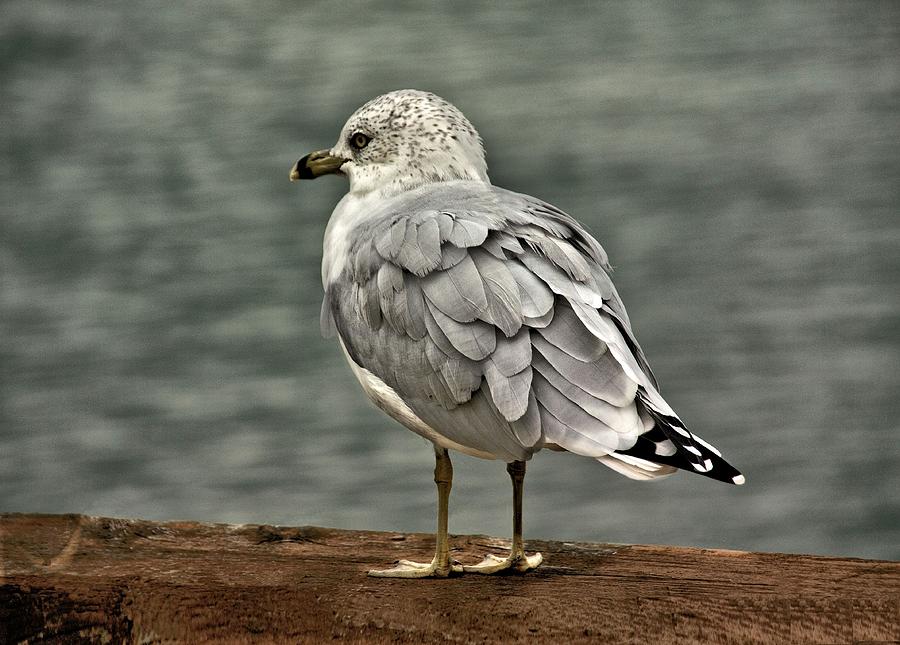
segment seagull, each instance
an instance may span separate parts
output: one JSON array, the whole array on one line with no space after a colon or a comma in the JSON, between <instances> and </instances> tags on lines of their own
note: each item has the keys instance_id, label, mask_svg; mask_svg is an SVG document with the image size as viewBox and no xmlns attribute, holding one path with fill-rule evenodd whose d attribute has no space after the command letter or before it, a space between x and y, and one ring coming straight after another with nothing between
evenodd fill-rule
<instances>
[{"instance_id":1,"label":"seagull","mask_svg":"<svg viewBox=\"0 0 900 645\"><path fill-rule=\"evenodd\" d=\"M582 225L558 208L539 199L490 184L481 136L457 107L432 93L400 89L377 97L357 109L346 122L334 147L304 155L290 170L291 181L335 174L349 179L349 191L336 206L326 227L322 268L324 294L320 322L325 336L336 336L350 367L370 401L399 423L433 443L438 500L435 556L429 564L400 559L392 568L367 572L374 577L444 577L465 573L525 573L542 563L541 553L526 555L522 534L522 499L526 462L542 447L592 458L636 481L659 479L681 469L732 484L744 484L744 477L710 444L688 430L662 396L613 282L606 252ZM509 557L486 556L481 563L464 566L449 557L448 506L452 480L451 449L480 458L506 461L513 488L513 535Z\"/></svg>"}]
</instances>

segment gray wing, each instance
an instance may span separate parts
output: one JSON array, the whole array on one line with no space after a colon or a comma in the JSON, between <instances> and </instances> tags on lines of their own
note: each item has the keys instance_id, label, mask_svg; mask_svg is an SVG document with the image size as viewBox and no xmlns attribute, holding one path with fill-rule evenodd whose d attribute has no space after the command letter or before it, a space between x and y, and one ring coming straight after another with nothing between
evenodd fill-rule
<instances>
[{"instance_id":1,"label":"gray wing","mask_svg":"<svg viewBox=\"0 0 900 645\"><path fill-rule=\"evenodd\" d=\"M554 207L533 198L493 187L473 188L471 183L449 184L415 192L393 202L357 230L341 279L328 286L322 324L328 327L330 314L352 360L385 381L425 423L452 441L506 460L525 459L545 445L600 459L626 475L643 478L665 475L684 465L671 458L682 442L650 433L665 419L678 419L659 394L654 377L632 333L628 317L611 280L605 251L576 221ZM653 441L638 442L648 432Z\"/></svg>"}]
</instances>

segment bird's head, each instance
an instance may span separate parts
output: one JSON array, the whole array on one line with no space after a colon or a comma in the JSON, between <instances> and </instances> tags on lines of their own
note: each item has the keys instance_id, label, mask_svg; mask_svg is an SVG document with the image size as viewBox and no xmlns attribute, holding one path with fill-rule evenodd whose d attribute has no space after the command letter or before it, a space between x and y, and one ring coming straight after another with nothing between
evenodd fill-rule
<instances>
[{"instance_id":1,"label":"bird's head","mask_svg":"<svg viewBox=\"0 0 900 645\"><path fill-rule=\"evenodd\" d=\"M313 152L299 160L291 170L291 180L312 179L325 174L344 174L350 179L350 193L363 195L377 190L382 196L397 194L431 182L467 180L489 183L481 139L474 127L455 106L433 94L416 90L398 90L375 98L358 109L347 121L336 144L331 149Z\"/></svg>"}]
</instances>

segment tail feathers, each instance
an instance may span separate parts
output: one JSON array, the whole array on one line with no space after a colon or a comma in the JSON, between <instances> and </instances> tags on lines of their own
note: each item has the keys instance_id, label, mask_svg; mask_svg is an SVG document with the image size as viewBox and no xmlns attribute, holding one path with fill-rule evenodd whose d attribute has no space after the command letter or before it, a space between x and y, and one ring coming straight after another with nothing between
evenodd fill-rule
<instances>
[{"instance_id":1,"label":"tail feathers","mask_svg":"<svg viewBox=\"0 0 900 645\"><path fill-rule=\"evenodd\" d=\"M717 449L686 429L680 419L657 410L647 401L641 388L638 393L639 400L654 422L653 427L639 437L635 445L628 449L617 451L610 456L619 455L624 458L630 458L694 472L723 482L740 485L746 480L743 475L723 458Z\"/></svg>"},{"instance_id":2,"label":"tail feathers","mask_svg":"<svg viewBox=\"0 0 900 645\"><path fill-rule=\"evenodd\" d=\"M643 481L651 481L665 478L676 472L677 468L667 465L660 464L617 452L614 452L596 459L613 470L631 479Z\"/></svg>"}]
</instances>

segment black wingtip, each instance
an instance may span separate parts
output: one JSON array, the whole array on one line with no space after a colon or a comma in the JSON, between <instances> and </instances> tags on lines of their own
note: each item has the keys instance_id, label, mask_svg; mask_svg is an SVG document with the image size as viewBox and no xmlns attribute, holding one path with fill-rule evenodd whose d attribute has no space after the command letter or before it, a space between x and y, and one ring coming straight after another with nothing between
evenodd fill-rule
<instances>
[{"instance_id":1,"label":"black wingtip","mask_svg":"<svg viewBox=\"0 0 900 645\"><path fill-rule=\"evenodd\" d=\"M733 485L743 485L746 479L742 473L724 459L717 450L686 429L678 419L660 413L649 406L645 407L655 422L655 427L639 436L635 445L629 449L617 452L652 462L671 466ZM675 453L668 455L658 454L658 447L663 444L675 447Z\"/></svg>"}]
</instances>

